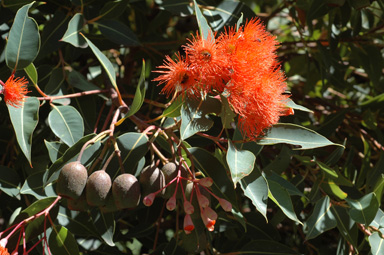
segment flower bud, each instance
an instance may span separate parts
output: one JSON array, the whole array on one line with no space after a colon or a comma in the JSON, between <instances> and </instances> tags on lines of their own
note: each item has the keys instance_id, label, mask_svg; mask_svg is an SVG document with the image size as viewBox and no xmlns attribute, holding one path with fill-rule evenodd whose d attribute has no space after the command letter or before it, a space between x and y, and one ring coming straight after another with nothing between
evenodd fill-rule
<instances>
[{"instance_id":1,"label":"flower bud","mask_svg":"<svg viewBox=\"0 0 384 255\"><path fill-rule=\"evenodd\" d=\"M194 212L194 208L193 206L189 201L185 200L184 203L184 210L186 214L193 214Z\"/></svg>"},{"instance_id":2,"label":"flower bud","mask_svg":"<svg viewBox=\"0 0 384 255\"><path fill-rule=\"evenodd\" d=\"M198 183L201 185L205 187L211 187L213 183L213 179L209 177L205 177L205 178L200 179L199 178Z\"/></svg>"},{"instance_id":3,"label":"flower bud","mask_svg":"<svg viewBox=\"0 0 384 255\"><path fill-rule=\"evenodd\" d=\"M207 217L211 219L216 221L218 217L217 213L210 207L206 207L203 212Z\"/></svg>"},{"instance_id":4,"label":"flower bud","mask_svg":"<svg viewBox=\"0 0 384 255\"><path fill-rule=\"evenodd\" d=\"M203 195L200 193L198 193L197 196L198 202L200 206L200 207L204 208L210 205L208 204L210 203L207 197Z\"/></svg>"},{"instance_id":5,"label":"flower bud","mask_svg":"<svg viewBox=\"0 0 384 255\"><path fill-rule=\"evenodd\" d=\"M156 195L155 193L152 193L148 194L148 195L144 197L143 202L144 205L146 206L150 206L152 205Z\"/></svg>"},{"instance_id":6,"label":"flower bud","mask_svg":"<svg viewBox=\"0 0 384 255\"><path fill-rule=\"evenodd\" d=\"M228 201L224 199L221 198L218 200L220 204L224 211L229 212L232 210L232 204Z\"/></svg>"},{"instance_id":7,"label":"flower bud","mask_svg":"<svg viewBox=\"0 0 384 255\"><path fill-rule=\"evenodd\" d=\"M176 198L177 197L173 196L167 201L166 206L166 207L169 211L173 211L175 209L176 205Z\"/></svg>"}]
</instances>

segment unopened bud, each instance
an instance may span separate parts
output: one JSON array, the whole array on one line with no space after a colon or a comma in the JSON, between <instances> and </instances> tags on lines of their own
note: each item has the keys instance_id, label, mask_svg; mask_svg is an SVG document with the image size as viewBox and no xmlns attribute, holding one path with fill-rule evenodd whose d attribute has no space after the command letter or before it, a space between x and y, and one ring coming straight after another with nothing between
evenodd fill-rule
<instances>
[{"instance_id":1,"label":"unopened bud","mask_svg":"<svg viewBox=\"0 0 384 255\"><path fill-rule=\"evenodd\" d=\"M224 211L228 212L232 211L232 204L228 201L224 199L221 198L218 200L220 204Z\"/></svg>"},{"instance_id":2,"label":"unopened bud","mask_svg":"<svg viewBox=\"0 0 384 255\"><path fill-rule=\"evenodd\" d=\"M186 214L193 214L194 212L194 208L192 204L188 201L184 201L184 205L182 206L184 206L184 210Z\"/></svg>"},{"instance_id":3,"label":"unopened bud","mask_svg":"<svg viewBox=\"0 0 384 255\"><path fill-rule=\"evenodd\" d=\"M212 220L215 220L216 221L218 217L217 213L210 207L206 207L204 210L204 214L209 218Z\"/></svg>"},{"instance_id":4,"label":"unopened bud","mask_svg":"<svg viewBox=\"0 0 384 255\"><path fill-rule=\"evenodd\" d=\"M213 183L213 179L209 177L204 177L206 178L199 179L198 183L203 186L206 187L211 187Z\"/></svg>"},{"instance_id":5,"label":"unopened bud","mask_svg":"<svg viewBox=\"0 0 384 255\"><path fill-rule=\"evenodd\" d=\"M145 196L143 200L143 204L146 206L150 206L152 205L156 195L155 193L150 193L149 195Z\"/></svg>"},{"instance_id":6,"label":"unopened bud","mask_svg":"<svg viewBox=\"0 0 384 255\"><path fill-rule=\"evenodd\" d=\"M175 196L173 196L167 201L166 206L166 207L169 211L173 211L175 209L176 205L176 200Z\"/></svg>"},{"instance_id":7,"label":"unopened bud","mask_svg":"<svg viewBox=\"0 0 384 255\"><path fill-rule=\"evenodd\" d=\"M200 207L204 208L208 206L209 206L209 202L208 198L203 195L200 194L200 192L197 196L198 202L200 206Z\"/></svg>"}]
</instances>

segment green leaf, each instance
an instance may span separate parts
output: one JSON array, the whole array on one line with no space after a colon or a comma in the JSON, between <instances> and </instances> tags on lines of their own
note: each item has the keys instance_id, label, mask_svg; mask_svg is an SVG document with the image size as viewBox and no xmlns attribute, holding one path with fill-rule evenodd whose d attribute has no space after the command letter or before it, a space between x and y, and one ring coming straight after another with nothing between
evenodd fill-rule
<instances>
[{"instance_id":1,"label":"green leaf","mask_svg":"<svg viewBox=\"0 0 384 255\"><path fill-rule=\"evenodd\" d=\"M230 170L231 176L235 186L240 180L251 173L254 168L255 161L256 159L255 155L251 152L246 150L240 150L235 147L231 140L228 140L228 149L226 159Z\"/></svg>"},{"instance_id":2,"label":"green leaf","mask_svg":"<svg viewBox=\"0 0 384 255\"><path fill-rule=\"evenodd\" d=\"M129 27L117 20L101 20L95 23L96 24L97 24L99 28L101 33L107 38L113 42L120 45L129 46L139 46L140 44L139 40L136 35Z\"/></svg>"},{"instance_id":3,"label":"green leaf","mask_svg":"<svg viewBox=\"0 0 384 255\"><path fill-rule=\"evenodd\" d=\"M101 8L99 18L108 19L115 19L121 15L122 14L123 14L126 9L128 2L127 0L117 0L109 2L108 2Z\"/></svg>"},{"instance_id":4,"label":"green leaf","mask_svg":"<svg viewBox=\"0 0 384 255\"><path fill-rule=\"evenodd\" d=\"M269 190L267 181L264 176L261 175L255 170L248 176L242 179L241 179L240 183L241 187L244 192L244 195L248 197L256 208L264 217L267 223L268 222L267 215L266 216L267 211L268 195L268 190Z\"/></svg>"},{"instance_id":5,"label":"green leaf","mask_svg":"<svg viewBox=\"0 0 384 255\"><path fill-rule=\"evenodd\" d=\"M350 217L355 221L360 223L363 224L368 227L375 217L379 208L379 203L374 193L373 192L368 194L357 200L355 200L347 198L346 200L350 206L349 213Z\"/></svg>"},{"instance_id":6,"label":"green leaf","mask_svg":"<svg viewBox=\"0 0 384 255\"><path fill-rule=\"evenodd\" d=\"M325 178L321 183L321 187L326 194L332 197L336 197L342 200L346 199L348 196L348 194L341 189L338 184L337 184L331 179Z\"/></svg>"},{"instance_id":7,"label":"green leaf","mask_svg":"<svg viewBox=\"0 0 384 255\"><path fill-rule=\"evenodd\" d=\"M120 94L116 81L116 73L114 68L112 64L108 58L89 40L82 34L81 34L87 42L92 51L95 55L99 61L101 65L105 71L112 85L116 91L118 95L119 99L119 102L122 103L121 95Z\"/></svg>"},{"instance_id":8,"label":"green leaf","mask_svg":"<svg viewBox=\"0 0 384 255\"><path fill-rule=\"evenodd\" d=\"M276 124L269 130L265 136L260 139L257 143L261 145L270 145L274 144L283 143L299 146L300 147L296 149L310 149L333 145L341 146L341 145L333 143L326 138L322 136L314 131L298 125L285 123L279 123L281 124Z\"/></svg>"},{"instance_id":9,"label":"green leaf","mask_svg":"<svg viewBox=\"0 0 384 255\"><path fill-rule=\"evenodd\" d=\"M69 43L76 47L82 48L86 48L88 46L85 40L80 34L79 32L81 32L85 23L83 15L80 13L76 13L69 22L68 27L64 35L61 40L62 41Z\"/></svg>"},{"instance_id":10,"label":"green leaf","mask_svg":"<svg viewBox=\"0 0 384 255\"><path fill-rule=\"evenodd\" d=\"M316 160L316 163L323 172L325 175L325 177L329 178L335 181L338 185L342 185L351 187L353 186L352 182L347 179L338 171L321 162Z\"/></svg>"},{"instance_id":11,"label":"green leaf","mask_svg":"<svg viewBox=\"0 0 384 255\"><path fill-rule=\"evenodd\" d=\"M99 87L94 84L90 82L80 73L74 70L73 70L69 72L68 77L68 81L70 85L82 91L96 90L100 90L100 87Z\"/></svg>"},{"instance_id":12,"label":"green leaf","mask_svg":"<svg viewBox=\"0 0 384 255\"><path fill-rule=\"evenodd\" d=\"M65 227L69 230L75 235L82 236L87 236L91 235L93 236L97 235L97 232L91 218L89 216L88 212L81 212L69 210L69 209L62 206L60 206L58 215L57 220L60 225Z\"/></svg>"},{"instance_id":13,"label":"green leaf","mask_svg":"<svg viewBox=\"0 0 384 255\"><path fill-rule=\"evenodd\" d=\"M380 205L382 196L383 195L384 183L384 174L380 174L382 175L380 176L372 190L373 192L376 196L378 201L379 201L379 205Z\"/></svg>"},{"instance_id":14,"label":"green leaf","mask_svg":"<svg viewBox=\"0 0 384 255\"><path fill-rule=\"evenodd\" d=\"M0 166L0 190L12 197L19 197L21 183L20 182L20 178L17 172L13 169L9 168L5 166Z\"/></svg>"},{"instance_id":15,"label":"green leaf","mask_svg":"<svg viewBox=\"0 0 384 255\"><path fill-rule=\"evenodd\" d=\"M335 218L337 222L337 227L341 235L351 244L355 247L357 247L357 228L355 222L349 215L346 208L341 207L333 205L332 204L331 211Z\"/></svg>"},{"instance_id":16,"label":"green leaf","mask_svg":"<svg viewBox=\"0 0 384 255\"><path fill-rule=\"evenodd\" d=\"M205 100L200 101L193 99L186 99L184 105L181 110L181 123L180 134L181 132L180 139L184 140L192 136L198 132L208 131L213 126L213 122L207 115L210 113L215 112L220 112L220 102L217 100L209 97Z\"/></svg>"},{"instance_id":17,"label":"green leaf","mask_svg":"<svg viewBox=\"0 0 384 255\"><path fill-rule=\"evenodd\" d=\"M21 194L28 194L33 196L37 199L41 199L52 196L56 196L57 195L54 188L53 187L52 183L49 184L45 186L43 181L45 176L48 173L44 170L32 174L28 176L22 187L20 191Z\"/></svg>"},{"instance_id":18,"label":"green leaf","mask_svg":"<svg viewBox=\"0 0 384 255\"><path fill-rule=\"evenodd\" d=\"M384 240L377 231L373 233L368 237L369 243L371 247L371 251L372 255L377 255L384 254Z\"/></svg>"},{"instance_id":19,"label":"green leaf","mask_svg":"<svg viewBox=\"0 0 384 255\"><path fill-rule=\"evenodd\" d=\"M210 39L214 41L214 35L211 29L201 11L196 2L196 0L194 0L194 2L195 12L198 24L201 37L202 38L206 40Z\"/></svg>"},{"instance_id":20,"label":"green leaf","mask_svg":"<svg viewBox=\"0 0 384 255\"><path fill-rule=\"evenodd\" d=\"M70 106L54 106L48 117L48 123L53 133L69 146L73 145L83 137L84 131L84 125L82 116L78 112L74 107Z\"/></svg>"},{"instance_id":21,"label":"green leaf","mask_svg":"<svg viewBox=\"0 0 384 255\"><path fill-rule=\"evenodd\" d=\"M189 151L193 157L195 167L203 172L205 176L211 177L214 181L212 188L213 192L219 196L224 198L232 203L233 207L237 208L237 202L233 183L228 176L225 168L216 157L215 157L209 152L203 149L197 147L189 148Z\"/></svg>"},{"instance_id":22,"label":"green leaf","mask_svg":"<svg viewBox=\"0 0 384 255\"><path fill-rule=\"evenodd\" d=\"M110 246L115 246L114 242L113 241L113 237L115 230L115 222L114 218L113 213L108 213L104 214L102 213L98 210L92 210L92 215L93 221L97 231L100 235L103 240Z\"/></svg>"},{"instance_id":23,"label":"green leaf","mask_svg":"<svg viewBox=\"0 0 384 255\"><path fill-rule=\"evenodd\" d=\"M369 0L351 0L350 3L352 7L358 10L359 10L366 7L370 6L370 4L371 4Z\"/></svg>"},{"instance_id":24,"label":"green leaf","mask_svg":"<svg viewBox=\"0 0 384 255\"><path fill-rule=\"evenodd\" d=\"M171 105L164 110L162 116L165 117L171 117L169 118L175 117L179 117L181 114L181 108L183 104L183 95L179 95L173 102Z\"/></svg>"},{"instance_id":25,"label":"green leaf","mask_svg":"<svg viewBox=\"0 0 384 255\"><path fill-rule=\"evenodd\" d=\"M295 255L299 254L299 253L280 243L272 240L253 240L243 246L240 253L238 254L254 254L267 255L265 254L272 255Z\"/></svg>"},{"instance_id":26,"label":"green leaf","mask_svg":"<svg viewBox=\"0 0 384 255\"><path fill-rule=\"evenodd\" d=\"M127 114L125 114L125 116L116 123L116 125L120 125L125 119L135 114L141 107L144 101L145 97L146 86L145 85L145 62L143 59L142 67L141 76L140 74L139 82L137 86L134 99Z\"/></svg>"},{"instance_id":27,"label":"green leaf","mask_svg":"<svg viewBox=\"0 0 384 255\"><path fill-rule=\"evenodd\" d=\"M265 176L268 181L271 181L269 180L276 182L287 190L290 195L297 195L306 198L304 194L298 190L298 188L293 184L282 177L276 173L272 171L269 172L268 171L266 176Z\"/></svg>"},{"instance_id":28,"label":"green leaf","mask_svg":"<svg viewBox=\"0 0 384 255\"><path fill-rule=\"evenodd\" d=\"M61 142L55 142L57 141L51 142L47 142L49 141L44 140L44 142L48 151L49 156L52 163L56 161L58 158L62 157L65 152L68 148L68 146Z\"/></svg>"},{"instance_id":29,"label":"green leaf","mask_svg":"<svg viewBox=\"0 0 384 255\"><path fill-rule=\"evenodd\" d=\"M49 95L50 96L62 96L66 94L67 94L66 83L62 68L55 68L57 69L53 69L48 82L44 90L45 94ZM64 98L62 99L57 99L53 102L64 105L67 105L72 101L68 98Z\"/></svg>"},{"instance_id":30,"label":"green leaf","mask_svg":"<svg viewBox=\"0 0 384 255\"><path fill-rule=\"evenodd\" d=\"M31 7L34 3L35 2L25 5L17 11L14 21L8 36L7 45L5 51L5 59L8 67L14 70L22 69L26 67L31 64L36 57L39 51L40 45L40 37L36 21L28 16L28 12Z\"/></svg>"},{"instance_id":31,"label":"green leaf","mask_svg":"<svg viewBox=\"0 0 384 255\"><path fill-rule=\"evenodd\" d=\"M38 122L38 113L40 105L39 100L35 97L27 97L20 108L16 108L7 104L11 120L13 126L16 134L17 141L20 147L28 161L32 167L31 156L32 136Z\"/></svg>"},{"instance_id":32,"label":"green leaf","mask_svg":"<svg viewBox=\"0 0 384 255\"><path fill-rule=\"evenodd\" d=\"M48 242L51 252L56 255L73 255L80 254L78 246L76 241L72 233L66 228L62 226L57 225L53 225L52 227L52 231L49 237Z\"/></svg>"},{"instance_id":33,"label":"green leaf","mask_svg":"<svg viewBox=\"0 0 384 255\"><path fill-rule=\"evenodd\" d=\"M45 24L41 39L42 43L41 44L41 49L39 53L39 59L58 50L61 46L66 45L60 41L60 40L65 32L66 28L67 28L70 17L68 14L63 12L62 10L58 9L53 15L49 21Z\"/></svg>"},{"instance_id":34,"label":"green leaf","mask_svg":"<svg viewBox=\"0 0 384 255\"><path fill-rule=\"evenodd\" d=\"M125 172L130 173L136 175L135 171L136 167L142 157L143 158L145 156L148 150L148 138L145 134L141 133L130 132L119 136L116 140L120 150L121 150L121 157ZM113 180L121 171L120 165L117 160L113 160L108 168L109 169L113 169L111 176Z\"/></svg>"},{"instance_id":35,"label":"green leaf","mask_svg":"<svg viewBox=\"0 0 384 255\"><path fill-rule=\"evenodd\" d=\"M303 106L299 105L297 105L297 104L292 101L294 100L288 99L285 102L287 107L293 108L293 109L302 111L307 112L313 113L313 111Z\"/></svg>"},{"instance_id":36,"label":"green leaf","mask_svg":"<svg viewBox=\"0 0 384 255\"><path fill-rule=\"evenodd\" d=\"M278 183L274 181L270 180L268 180L269 193L268 196L283 212L286 216L292 220L302 224L300 220L297 217L288 191Z\"/></svg>"},{"instance_id":37,"label":"green leaf","mask_svg":"<svg viewBox=\"0 0 384 255\"><path fill-rule=\"evenodd\" d=\"M325 232L326 231L336 227L337 223L336 219L332 213L331 209L332 203L331 205L329 196L325 196L316 202L314 209L311 215L305 223L306 235L306 240L312 239Z\"/></svg>"},{"instance_id":38,"label":"green leaf","mask_svg":"<svg viewBox=\"0 0 384 255\"><path fill-rule=\"evenodd\" d=\"M222 107L220 115L223 126L223 128L232 128L232 122L234 122L234 117L235 119L236 115L232 110L230 106L227 98L222 95L220 95L222 104Z\"/></svg>"},{"instance_id":39,"label":"green leaf","mask_svg":"<svg viewBox=\"0 0 384 255\"><path fill-rule=\"evenodd\" d=\"M38 74L36 69L33 63L31 63L31 64L24 68L24 70L27 74L29 78L35 86L37 85L38 81Z\"/></svg>"}]
</instances>

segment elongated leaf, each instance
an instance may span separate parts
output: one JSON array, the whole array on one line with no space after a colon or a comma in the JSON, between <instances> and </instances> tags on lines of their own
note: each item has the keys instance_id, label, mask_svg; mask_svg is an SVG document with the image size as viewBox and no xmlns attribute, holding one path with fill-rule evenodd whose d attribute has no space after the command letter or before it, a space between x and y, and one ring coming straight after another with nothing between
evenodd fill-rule
<instances>
[{"instance_id":1,"label":"elongated leaf","mask_svg":"<svg viewBox=\"0 0 384 255\"><path fill-rule=\"evenodd\" d=\"M48 151L49 156L52 163L56 161L58 158L62 157L65 152L68 148L68 146L63 143L59 142L49 142L45 140L44 141L44 142Z\"/></svg>"},{"instance_id":2,"label":"elongated leaf","mask_svg":"<svg viewBox=\"0 0 384 255\"><path fill-rule=\"evenodd\" d=\"M349 215L346 208L343 208L338 206L332 205L331 210L331 211L335 218L337 222L337 227L341 235L350 243L355 247L357 247L357 228L355 222Z\"/></svg>"},{"instance_id":3,"label":"elongated leaf","mask_svg":"<svg viewBox=\"0 0 384 255\"><path fill-rule=\"evenodd\" d=\"M86 48L88 46L85 40L80 34L79 32L81 32L83 28L84 24L84 18L82 14L80 13L76 13L69 22L68 27L62 39L60 40L69 43L76 47L82 48Z\"/></svg>"},{"instance_id":4,"label":"elongated leaf","mask_svg":"<svg viewBox=\"0 0 384 255\"><path fill-rule=\"evenodd\" d=\"M232 110L230 106L227 98L222 95L220 95L222 104L222 107L220 115L223 126L223 128L232 128L231 124L234 122L234 117L235 119L236 115Z\"/></svg>"},{"instance_id":5,"label":"elongated leaf","mask_svg":"<svg viewBox=\"0 0 384 255\"><path fill-rule=\"evenodd\" d=\"M33 196L37 199L42 199L48 197L52 197L57 195L53 187L52 183L49 184L45 186L43 181L44 177L47 173L45 170L30 174L27 179L24 183L20 191L21 194L28 194Z\"/></svg>"},{"instance_id":6,"label":"elongated leaf","mask_svg":"<svg viewBox=\"0 0 384 255\"><path fill-rule=\"evenodd\" d=\"M27 74L29 78L36 87L38 80L38 74L36 69L33 63L31 63L31 64L24 68L24 70Z\"/></svg>"},{"instance_id":7,"label":"elongated leaf","mask_svg":"<svg viewBox=\"0 0 384 255\"><path fill-rule=\"evenodd\" d=\"M0 190L7 194L8 195L14 197L18 197L20 192L20 189L21 185L19 176L15 170L7 167L5 166L0 166Z\"/></svg>"},{"instance_id":8,"label":"elongated leaf","mask_svg":"<svg viewBox=\"0 0 384 255\"><path fill-rule=\"evenodd\" d=\"M68 22L70 21L70 16L59 8L60 9L56 10L51 19L45 24L44 29L42 33L42 37L41 49L38 58L41 59L41 57L47 56L49 54L56 51L65 44L60 41L68 26Z\"/></svg>"},{"instance_id":9,"label":"elongated leaf","mask_svg":"<svg viewBox=\"0 0 384 255\"><path fill-rule=\"evenodd\" d=\"M121 157L125 172L137 175L135 172L138 164L143 157L144 157L148 150L148 138L145 134L141 133L130 132L124 134L120 136L116 139L120 150L121 150ZM108 168L108 169L112 169L111 174L112 179L120 173L121 169L118 160L113 160Z\"/></svg>"},{"instance_id":10,"label":"elongated leaf","mask_svg":"<svg viewBox=\"0 0 384 255\"><path fill-rule=\"evenodd\" d=\"M114 242L113 241L113 237L115 230L115 221L113 215L113 213L108 213L104 214L97 210L93 210L95 211L92 211L92 215L93 221L97 231L100 235L103 240L110 246L115 246Z\"/></svg>"},{"instance_id":11,"label":"elongated leaf","mask_svg":"<svg viewBox=\"0 0 384 255\"><path fill-rule=\"evenodd\" d=\"M228 143L228 149L226 159L231 173L232 181L233 181L235 186L240 180L251 173L254 168L255 161L256 159L255 155L251 152L246 150L240 150L235 147L231 140L229 140Z\"/></svg>"},{"instance_id":12,"label":"elongated leaf","mask_svg":"<svg viewBox=\"0 0 384 255\"><path fill-rule=\"evenodd\" d=\"M79 251L77 243L72 233L66 228L62 226L57 225L53 225L52 228L53 229L49 237L48 243L49 243L50 250L51 250L53 254L62 255L74 255L79 254Z\"/></svg>"},{"instance_id":13,"label":"elongated leaf","mask_svg":"<svg viewBox=\"0 0 384 255\"><path fill-rule=\"evenodd\" d=\"M376 215L379 208L379 203L375 195L375 193L370 193L357 200L350 199L346 199L346 200L351 207L349 211L350 217L357 222L364 224L365 226L369 226L369 225L374 219Z\"/></svg>"},{"instance_id":14,"label":"elongated leaf","mask_svg":"<svg viewBox=\"0 0 384 255\"><path fill-rule=\"evenodd\" d=\"M115 19L121 15L125 10L127 6L128 2L127 0L114 0L116 1L106 2L105 4L101 10L100 11L100 16L97 18L110 19Z\"/></svg>"},{"instance_id":15,"label":"elongated leaf","mask_svg":"<svg viewBox=\"0 0 384 255\"><path fill-rule=\"evenodd\" d=\"M301 192L300 192L296 186L279 175L274 172L270 172L265 176L268 181L270 181L271 180L276 182L286 189L291 196L293 195L297 195L305 198L305 195Z\"/></svg>"},{"instance_id":16,"label":"elongated leaf","mask_svg":"<svg viewBox=\"0 0 384 255\"><path fill-rule=\"evenodd\" d=\"M294 108L292 109L308 112L313 113L313 111L303 106L299 105L298 105L291 100L292 99L287 99L285 102L287 107Z\"/></svg>"},{"instance_id":17,"label":"elongated leaf","mask_svg":"<svg viewBox=\"0 0 384 255\"><path fill-rule=\"evenodd\" d=\"M10 68L16 70L22 69L26 67L31 64L36 57L39 51L40 45L40 37L36 21L28 16L28 12L31 7L34 3L33 1L32 3L25 5L17 11L13 24L9 33L7 44L5 51L5 57L7 65Z\"/></svg>"},{"instance_id":18,"label":"elongated leaf","mask_svg":"<svg viewBox=\"0 0 384 255\"><path fill-rule=\"evenodd\" d=\"M68 83L72 86L82 91L94 90L98 90L101 88L90 82L80 73L74 70L72 70L68 75Z\"/></svg>"},{"instance_id":19,"label":"elongated leaf","mask_svg":"<svg viewBox=\"0 0 384 255\"><path fill-rule=\"evenodd\" d=\"M272 240L253 240L242 247L240 254L260 254L267 255L265 254L272 255L295 255L299 254L299 253L280 243Z\"/></svg>"},{"instance_id":20,"label":"elongated leaf","mask_svg":"<svg viewBox=\"0 0 384 255\"><path fill-rule=\"evenodd\" d=\"M48 82L46 86L44 91L47 95L54 96L62 96L66 94L67 94L66 84L66 80L64 76L63 71L61 68L55 68L57 69L53 69ZM68 98L64 98L60 99L55 99L54 102L59 104L66 105L67 105L72 101Z\"/></svg>"},{"instance_id":21,"label":"elongated leaf","mask_svg":"<svg viewBox=\"0 0 384 255\"><path fill-rule=\"evenodd\" d=\"M116 124L116 125L120 125L125 119L135 114L141 107L144 101L145 97L146 86L145 85L145 62L143 59L142 67L141 76L140 74L139 82L137 86L134 99L127 114L121 119Z\"/></svg>"},{"instance_id":22,"label":"elongated leaf","mask_svg":"<svg viewBox=\"0 0 384 255\"><path fill-rule=\"evenodd\" d=\"M196 2L196 0L194 0L195 12L199 28L201 37L206 40L208 40L209 39L214 41L214 35L211 29L201 11Z\"/></svg>"},{"instance_id":23,"label":"elongated leaf","mask_svg":"<svg viewBox=\"0 0 384 255\"><path fill-rule=\"evenodd\" d=\"M302 224L300 220L297 217L288 191L278 183L274 181L270 180L268 180L269 193L269 197L283 212L287 217L301 224Z\"/></svg>"},{"instance_id":24,"label":"elongated leaf","mask_svg":"<svg viewBox=\"0 0 384 255\"><path fill-rule=\"evenodd\" d=\"M337 222L331 210L330 197L326 196L317 201L314 209L311 215L308 219L305 224L306 232L307 230L306 237L307 240L312 239L316 237L326 231L336 227Z\"/></svg>"},{"instance_id":25,"label":"elongated leaf","mask_svg":"<svg viewBox=\"0 0 384 255\"><path fill-rule=\"evenodd\" d=\"M114 42L120 45L131 46L139 46L140 44L139 40L136 35L129 27L117 20L101 20L94 24L97 24L99 28L101 33L107 38L113 42Z\"/></svg>"},{"instance_id":26,"label":"elongated leaf","mask_svg":"<svg viewBox=\"0 0 384 255\"><path fill-rule=\"evenodd\" d=\"M39 100L35 97L27 97L20 108L16 108L7 104L10 116L16 135L17 140L20 147L28 161L32 167L31 156L32 136L38 122L38 113L40 105Z\"/></svg>"},{"instance_id":27,"label":"elongated leaf","mask_svg":"<svg viewBox=\"0 0 384 255\"><path fill-rule=\"evenodd\" d=\"M314 131L298 125L285 123L281 123L273 126L268 132L265 137L256 142L261 145L268 145L282 143L290 144L294 145L299 146L299 149L310 149L322 147L331 145L335 145L342 146L337 144L333 143L326 138L322 136Z\"/></svg>"},{"instance_id":28,"label":"elongated leaf","mask_svg":"<svg viewBox=\"0 0 384 255\"><path fill-rule=\"evenodd\" d=\"M380 236L378 232L374 232L368 239L371 247L371 251L373 255L377 255L384 254L384 239Z\"/></svg>"},{"instance_id":29,"label":"elongated leaf","mask_svg":"<svg viewBox=\"0 0 384 255\"><path fill-rule=\"evenodd\" d=\"M89 216L88 212L81 212L69 210L69 209L62 206L60 206L58 215L57 220L60 225L65 227L69 230L75 235L83 236L96 235L97 235L97 232L91 218Z\"/></svg>"},{"instance_id":30,"label":"elongated leaf","mask_svg":"<svg viewBox=\"0 0 384 255\"><path fill-rule=\"evenodd\" d=\"M84 38L95 55L99 61L101 65L105 71L112 85L116 91L117 92L120 104L123 102L116 81L116 73L114 68L112 64L109 60L93 43L82 34L81 34Z\"/></svg>"},{"instance_id":31,"label":"elongated leaf","mask_svg":"<svg viewBox=\"0 0 384 255\"><path fill-rule=\"evenodd\" d=\"M250 175L240 180L240 184L245 196L246 196L251 200L253 204L256 208L264 217L266 221L267 222L268 222L267 215L266 216L267 211L268 195L268 190L269 190L267 181L264 176L260 175L261 174L256 172L258 171L253 171Z\"/></svg>"},{"instance_id":32,"label":"elongated leaf","mask_svg":"<svg viewBox=\"0 0 384 255\"><path fill-rule=\"evenodd\" d=\"M83 137L84 131L84 125L82 117L74 107L70 106L55 106L50 113L48 117L48 122L50 127L54 134L58 137L65 143L69 146L73 145Z\"/></svg>"},{"instance_id":33,"label":"elongated leaf","mask_svg":"<svg viewBox=\"0 0 384 255\"><path fill-rule=\"evenodd\" d=\"M336 197L342 200L346 199L348 196L348 194L341 189L338 184L336 184L333 180L329 179L326 179L321 182L321 187L325 193L332 197Z\"/></svg>"},{"instance_id":34,"label":"elongated leaf","mask_svg":"<svg viewBox=\"0 0 384 255\"><path fill-rule=\"evenodd\" d=\"M177 97L169 107L164 110L162 116L165 117L179 117L181 114L181 108L183 104L183 95L181 95Z\"/></svg>"}]
</instances>

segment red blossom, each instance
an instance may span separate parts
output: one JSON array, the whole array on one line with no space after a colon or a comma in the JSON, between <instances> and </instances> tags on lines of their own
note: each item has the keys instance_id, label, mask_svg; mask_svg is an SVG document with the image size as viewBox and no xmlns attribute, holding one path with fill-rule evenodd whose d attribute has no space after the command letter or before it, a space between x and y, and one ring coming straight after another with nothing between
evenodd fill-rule
<instances>
[{"instance_id":1,"label":"red blossom","mask_svg":"<svg viewBox=\"0 0 384 255\"><path fill-rule=\"evenodd\" d=\"M23 101L24 102L26 94L29 92L27 86L28 86L28 82L24 77L20 78L20 77L15 78L13 74L12 74L7 81L3 85L3 90L2 92L4 96L4 100L7 105L10 105L17 108L22 106Z\"/></svg>"},{"instance_id":2,"label":"red blossom","mask_svg":"<svg viewBox=\"0 0 384 255\"><path fill-rule=\"evenodd\" d=\"M0 246L0 255L9 255L8 249L2 246Z\"/></svg>"}]
</instances>

